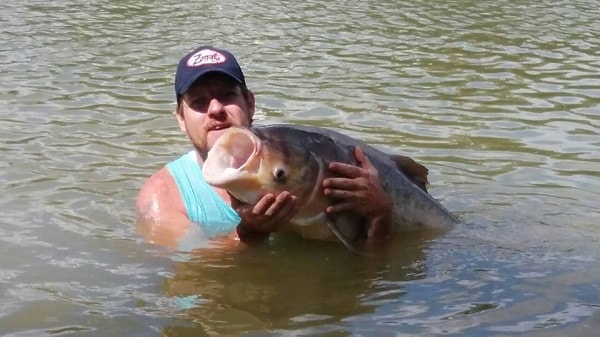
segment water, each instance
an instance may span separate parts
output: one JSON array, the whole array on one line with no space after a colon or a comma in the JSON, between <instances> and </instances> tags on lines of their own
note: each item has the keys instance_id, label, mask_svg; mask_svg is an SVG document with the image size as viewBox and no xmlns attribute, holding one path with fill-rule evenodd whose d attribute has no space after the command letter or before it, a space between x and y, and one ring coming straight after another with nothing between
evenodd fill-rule
<instances>
[{"instance_id":1,"label":"water","mask_svg":"<svg viewBox=\"0 0 600 337\"><path fill-rule=\"evenodd\" d=\"M465 1L393 2L361 1L306 2L250 1L232 3L156 1L4 1L0 5L1 45L0 181L2 185L0 232L0 336L200 336L204 335L437 336L595 336L600 326L600 169L600 10L596 1ZM431 193L466 222L445 235L415 235L399 238L383 257L357 257L340 246L288 239L242 252L204 252L190 256L147 244L134 231L134 199L145 177L190 148L186 138L178 129L174 117L172 78L179 57L202 42L228 48L238 56L258 102L257 123L282 122L329 126L389 150L410 155L430 168Z\"/></svg>"}]
</instances>

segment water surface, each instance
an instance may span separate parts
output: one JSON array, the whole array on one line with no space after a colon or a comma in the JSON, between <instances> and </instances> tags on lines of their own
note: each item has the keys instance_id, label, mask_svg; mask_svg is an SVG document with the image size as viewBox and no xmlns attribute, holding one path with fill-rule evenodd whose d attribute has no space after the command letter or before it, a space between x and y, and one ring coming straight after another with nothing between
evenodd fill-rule
<instances>
[{"instance_id":1,"label":"water surface","mask_svg":"<svg viewBox=\"0 0 600 337\"><path fill-rule=\"evenodd\" d=\"M4 0L0 6L1 115L0 120L0 180L2 187L0 229L0 336L200 336L204 335L435 336L593 336L600 327L600 169L600 11L596 1L464 1L394 2L361 1L305 2L245 1L236 4L207 2L84 0L33 1ZM178 58L201 43L230 49L238 56L258 103L257 123L280 122L329 126L388 150L411 156L430 168L431 193L465 222L445 235L415 234L397 239L385 255L373 258L356 256L337 245L286 239L242 252L212 251L190 255L147 244L133 231L135 195L147 176L189 149L188 141L175 125L172 80Z\"/></svg>"}]
</instances>

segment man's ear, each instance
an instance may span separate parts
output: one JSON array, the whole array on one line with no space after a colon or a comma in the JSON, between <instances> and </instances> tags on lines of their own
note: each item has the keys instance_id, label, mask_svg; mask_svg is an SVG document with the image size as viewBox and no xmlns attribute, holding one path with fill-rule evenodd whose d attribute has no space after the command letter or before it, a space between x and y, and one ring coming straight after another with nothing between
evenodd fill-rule
<instances>
[{"instance_id":1,"label":"man's ear","mask_svg":"<svg viewBox=\"0 0 600 337\"><path fill-rule=\"evenodd\" d=\"M252 124L253 118L255 111L255 97L252 91L248 90L248 93L246 98L248 107L248 116L249 124Z\"/></svg>"},{"instance_id":2,"label":"man's ear","mask_svg":"<svg viewBox=\"0 0 600 337\"><path fill-rule=\"evenodd\" d=\"M176 107L173 113L176 117L180 128L183 132L186 132L185 120L183 114L183 113L179 107L180 106Z\"/></svg>"}]
</instances>

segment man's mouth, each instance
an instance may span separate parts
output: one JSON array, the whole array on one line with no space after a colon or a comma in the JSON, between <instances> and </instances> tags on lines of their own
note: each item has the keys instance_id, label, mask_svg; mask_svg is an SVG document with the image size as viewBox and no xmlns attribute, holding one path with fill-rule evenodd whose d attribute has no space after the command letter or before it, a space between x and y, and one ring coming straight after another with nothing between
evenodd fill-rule
<instances>
[{"instance_id":1,"label":"man's mouth","mask_svg":"<svg viewBox=\"0 0 600 337\"><path fill-rule=\"evenodd\" d=\"M215 125L210 128L210 131L216 131L226 129L230 127L231 125L227 123L228 124L223 124Z\"/></svg>"}]
</instances>

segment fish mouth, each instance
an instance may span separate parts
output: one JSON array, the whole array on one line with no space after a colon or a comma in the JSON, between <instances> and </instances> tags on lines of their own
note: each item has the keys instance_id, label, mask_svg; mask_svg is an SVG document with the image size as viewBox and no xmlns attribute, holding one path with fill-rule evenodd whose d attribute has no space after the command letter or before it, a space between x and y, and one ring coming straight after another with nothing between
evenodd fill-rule
<instances>
[{"instance_id":1,"label":"fish mouth","mask_svg":"<svg viewBox=\"0 0 600 337\"><path fill-rule=\"evenodd\" d=\"M246 129L235 127L230 127L215 143L209 152L202 168L204 178L207 183L216 187L226 188L229 183L250 177L258 172L258 165L255 163L260 151L261 145L258 139L253 133Z\"/></svg>"}]
</instances>

